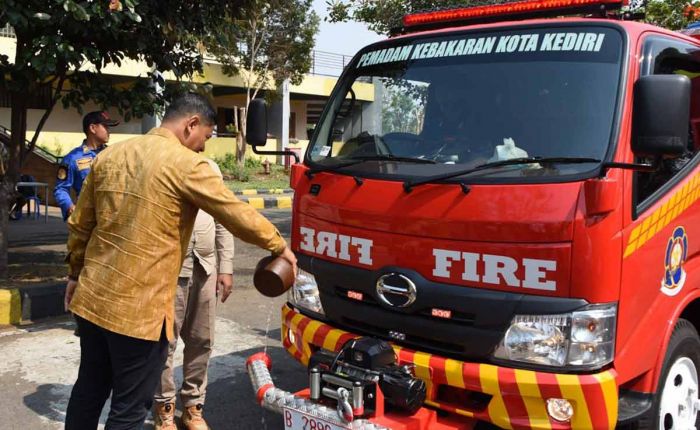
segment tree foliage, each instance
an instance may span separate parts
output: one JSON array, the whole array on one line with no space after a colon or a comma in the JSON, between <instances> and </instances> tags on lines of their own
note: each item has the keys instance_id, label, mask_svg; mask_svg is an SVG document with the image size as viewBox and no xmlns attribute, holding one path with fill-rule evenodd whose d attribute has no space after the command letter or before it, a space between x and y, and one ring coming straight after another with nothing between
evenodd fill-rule
<instances>
[{"instance_id":1,"label":"tree foliage","mask_svg":"<svg viewBox=\"0 0 700 430\"><path fill-rule=\"evenodd\" d=\"M0 68L6 78L2 85L9 92L35 93L43 85L51 85L57 100L62 97L64 104L79 108L89 98L105 106L115 106L125 115L151 113L154 103L150 103L153 92L137 86L149 83L136 79L115 89L102 72L107 65L120 66L125 59L141 60L154 69L173 72L176 77L188 76L202 69L202 57L198 44L212 22L216 22L222 10L235 10L235 3L223 0L202 2L193 0L106 0L92 1L59 0L0 0L0 26L10 25L17 36L16 59L0 56ZM136 92L131 85L137 85Z\"/></svg>"},{"instance_id":2,"label":"tree foliage","mask_svg":"<svg viewBox=\"0 0 700 430\"><path fill-rule=\"evenodd\" d=\"M424 117L427 98L427 84L403 80L397 80L384 79L375 81L375 85L382 85L384 90L384 94L382 102L382 134L400 132L405 133L420 134L423 128Z\"/></svg>"},{"instance_id":3,"label":"tree foliage","mask_svg":"<svg viewBox=\"0 0 700 430\"><path fill-rule=\"evenodd\" d=\"M380 34L389 34L391 29L400 26L404 15L427 10L444 9L473 4L475 3L463 0L328 0L329 14L328 19L332 22L356 21L366 23L369 29Z\"/></svg>"},{"instance_id":4,"label":"tree foliage","mask_svg":"<svg viewBox=\"0 0 700 430\"><path fill-rule=\"evenodd\" d=\"M640 11L643 11L645 15L645 21L651 24L670 29L675 30L686 28L689 23L700 20L700 10L692 5L692 3L686 0L650 0L640 7Z\"/></svg>"},{"instance_id":5,"label":"tree foliage","mask_svg":"<svg viewBox=\"0 0 700 430\"><path fill-rule=\"evenodd\" d=\"M0 71L4 78L0 84L0 89L9 97L11 105L11 140L5 143L6 167L0 174L3 185L0 189L0 278L6 271L6 237L8 198L12 193L23 161L34 146L43 126L57 102L80 109L90 99L105 108L116 107L124 119L153 113L162 103L169 90L158 95L148 76L122 80L116 86L113 78L102 72L110 65L120 66L127 59L144 62L154 70L173 73L178 79L202 70L203 62L199 43L223 13L232 14L248 1L211 0L0 0L0 28L8 26L14 30L16 43L15 57L0 55ZM33 96L49 91L50 95L44 114L34 128L35 132L32 142L26 142L28 100Z\"/></svg>"},{"instance_id":6,"label":"tree foliage","mask_svg":"<svg viewBox=\"0 0 700 430\"><path fill-rule=\"evenodd\" d=\"M245 74L247 88L255 90L261 89L270 77L278 84L287 79L298 85L311 67L311 54L314 44L314 38L318 30L319 18L312 9L312 0L274 0L268 1L252 0L247 6L236 11L236 16L225 15L206 42L207 51L222 63L224 72L230 75Z\"/></svg>"},{"instance_id":7,"label":"tree foliage","mask_svg":"<svg viewBox=\"0 0 700 430\"><path fill-rule=\"evenodd\" d=\"M242 76L246 90L246 109L251 99L255 98L260 90L272 83L276 88L287 79L298 85L311 67L314 38L318 30L319 18L312 9L312 0L253 0L247 6L237 10L235 16L226 15L213 30L205 42L207 51L221 63L224 73L230 76ZM238 162L242 163L245 153L244 136L239 133L239 141Z\"/></svg>"}]
</instances>

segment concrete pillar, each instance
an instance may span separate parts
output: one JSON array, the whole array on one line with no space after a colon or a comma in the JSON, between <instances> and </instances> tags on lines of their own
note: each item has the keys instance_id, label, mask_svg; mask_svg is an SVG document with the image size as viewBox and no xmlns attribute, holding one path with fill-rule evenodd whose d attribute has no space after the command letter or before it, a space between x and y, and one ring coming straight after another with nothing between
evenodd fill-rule
<instances>
[{"instance_id":1,"label":"concrete pillar","mask_svg":"<svg viewBox=\"0 0 700 430\"><path fill-rule=\"evenodd\" d=\"M372 134L380 135L384 134L382 127L382 120L383 108L382 103L384 96L384 88L380 79L376 78L373 78L374 96L374 102L362 103L362 117L365 129L369 131Z\"/></svg>"},{"instance_id":2,"label":"concrete pillar","mask_svg":"<svg viewBox=\"0 0 700 430\"><path fill-rule=\"evenodd\" d=\"M141 121L141 125L142 133L147 133L151 129L155 127L159 127L161 123L162 118L162 114L159 113L155 115L144 115ZM164 79L160 73L156 70L152 71L156 80L151 80L150 87L155 89L156 94L162 94L163 89L159 82Z\"/></svg>"},{"instance_id":3,"label":"concrete pillar","mask_svg":"<svg viewBox=\"0 0 700 430\"><path fill-rule=\"evenodd\" d=\"M289 132L290 104L289 81L285 80L278 89L278 93L281 97L268 108L268 121L269 133L273 135L277 138L277 145L276 150L281 151L287 149L289 142ZM277 156L277 163L282 164L285 162L282 156Z\"/></svg>"}]
</instances>

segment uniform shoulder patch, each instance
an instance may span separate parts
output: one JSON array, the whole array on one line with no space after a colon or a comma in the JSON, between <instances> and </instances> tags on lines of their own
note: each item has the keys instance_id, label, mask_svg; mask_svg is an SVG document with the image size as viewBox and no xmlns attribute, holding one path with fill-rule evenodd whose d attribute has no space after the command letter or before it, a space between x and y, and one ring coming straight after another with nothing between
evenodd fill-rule
<instances>
[{"instance_id":1,"label":"uniform shoulder patch","mask_svg":"<svg viewBox=\"0 0 700 430\"><path fill-rule=\"evenodd\" d=\"M58 167L57 174L57 179L60 180L64 180L66 179L68 174L68 170L67 166L63 165L61 165Z\"/></svg>"}]
</instances>

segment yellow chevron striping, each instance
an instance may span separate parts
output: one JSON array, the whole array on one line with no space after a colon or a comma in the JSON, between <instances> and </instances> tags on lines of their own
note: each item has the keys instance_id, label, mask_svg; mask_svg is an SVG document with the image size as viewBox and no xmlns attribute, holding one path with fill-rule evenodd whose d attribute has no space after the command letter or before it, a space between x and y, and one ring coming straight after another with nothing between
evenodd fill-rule
<instances>
[{"instance_id":1,"label":"yellow chevron striping","mask_svg":"<svg viewBox=\"0 0 700 430\"><path fill-rule=\"evenodd\" d=\"M445 362L445 371L447 380L449 385L454 387L465 388L465 384L463 372L462 367L462 362L451 359L447 359Z\"/></svg>"},{"instance_id":2,"label":"yellow chevron striping","mask_svg":"<svg viewBox=\"0 0 700 430\"><path fill-rule=\"evenodd\" d=\"M515 369L515 378L529 417L531 428L542 429L552 429L547 412L545 402L541 395L537 381L535 372L526 370Z\"/></svg>"},{"instance_id":3,"label":"yellow chevron striping","mask_svg":"<svg viewBox=\"0 0 700 430\"><path fill-rule=\"evenodd\" d=\"M642 247L645 243L661 231L689 207L697 201L700 196L700 174L696 174L681 188L675 193L667 199L665 203L650 214L633 229L627 242L623 258L626 258Z\"/></svg>"},{"instance_id":4,"label":"yellow chevron striping","mask_svg":"<svg viewBox=\"0 0 700 430\"><path fill-rule=\"evenodd\" d=\"M593 375L599 383L604 397L610 429L615 427L618 417L618 396L617 394L618 390L614 375L609 372Z\"/></svg>"},{"instance_id":5,"label":"yellow chevron striping","mask_svg":"<svg viewBox=\"0 0 700 430\"><path fill-rule=\"evenodd\" d=\"M509 416L503 399L501 395L498 379L498 367L485 364L480 364L479 369L482 391L493 396L488 406L488 414L494 424L503 428L512 429Z\"/></svg>"},{"instance_id":6,"label":"yellow chevron striping","mask_svg":"<svg viewBox=\"0 0 700 430\"><path fill-rule=\"evenodd\" d=\"M557 380L563 397L572 402L574 408L574 412L571 423L572 429L593 429L590 415L583 391L580 384L580 381L577 375L573 375L555 374Z\"/></svg>"}]
</instances>

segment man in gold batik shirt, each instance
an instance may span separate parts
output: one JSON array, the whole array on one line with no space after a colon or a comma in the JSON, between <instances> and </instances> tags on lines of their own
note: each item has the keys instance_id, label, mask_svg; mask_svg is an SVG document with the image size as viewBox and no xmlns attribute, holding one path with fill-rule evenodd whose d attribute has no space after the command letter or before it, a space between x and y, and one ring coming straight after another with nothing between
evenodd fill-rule
<instances>
[{"instance_id":1,"label":"man in gold batik shirt","mask_svg":"<svg viewBox=\"0 0 700 430\"><path fill-rule=\"evenodd\" d=\"M275 227L252 207L238 200L225 186L221 178L200 154L213 131L217 115L205 97L188 93L174 101L165 112L161 127L152 130L146 135L115 144L103 151L94 161L91 172L86 179L75 210L68 221L69 234L68 243L69 281L66 291L66 306L75 314L81 336L81 363L66 413L66 429L96 428L101 410L111 391L111 408L106 426L109 430L140 428L150 407L168 351L168 341L173 339L174 300L178 277L198 209L208 212L229 231L244 241L257 245L288 260L296 270L296 259Z\"/></svg>"}]
</instances>

